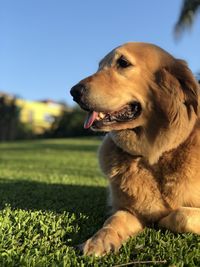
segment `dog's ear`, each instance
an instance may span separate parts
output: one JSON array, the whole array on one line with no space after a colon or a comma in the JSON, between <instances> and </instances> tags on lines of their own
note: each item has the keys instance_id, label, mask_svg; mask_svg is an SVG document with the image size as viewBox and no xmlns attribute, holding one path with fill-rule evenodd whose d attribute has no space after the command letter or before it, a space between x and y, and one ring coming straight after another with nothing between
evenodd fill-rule
<instances>
[{"instance_id":1,"label":"dog's ear","mask_svg":"<svg viewBox=\"0 0 200 267\"><path fill-rule=\"evenodd\" d=\"M175 59L173 63L168 66L164 67L160 72L159 70L159 75L157 75L158 80L159 78L158 84L162 83L163 86L169 90L174 94L178 94L182 99L184 103L189 110L191 106L192 106L196 114L198 113L198 104L199 99L200 87L198 83L194 77L191 71L188 67L186 62L184 60L176 59Z\"/></svg>"},{"instance_id":2,"label":"dog's ear","mask_svg":"<svg viewBox=\"0 0 200 267\"><path fill-rule=\"evenodd\" d=\"M198 108L198 104L199 92L200 88L198 83L196 79L194 77L191 71L188 67L187 63L183 60L177 59L174 68L174 74L175 76L178 80L184 93L185 97L185 105L188 106L193 106L195 112L197 115Z\"/></svg>"}]
</instances>

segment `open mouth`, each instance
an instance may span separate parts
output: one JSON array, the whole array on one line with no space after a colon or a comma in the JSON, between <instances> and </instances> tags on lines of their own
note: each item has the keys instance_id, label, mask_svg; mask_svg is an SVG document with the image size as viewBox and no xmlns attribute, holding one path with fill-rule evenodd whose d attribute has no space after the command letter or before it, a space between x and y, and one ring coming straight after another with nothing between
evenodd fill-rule
<instances>
[{"instance_id":1,"label":"open mouth","mask_svg":"<svg viewBox=\"0 0 200 267\"><path fill-rule=\"evenodd\" d=\"M89 111L89 112L84 124L84 128L87 129L91 127L95 129L98 129L104 126L108 126L115 123L121 123L130 121L136 119L141 113L142 107L141 109L141 104L138 102L134 102L130 104L128 104L119 110L117 111L106 113L108 112L103 112Z\"/></svg>"}]
</instances>

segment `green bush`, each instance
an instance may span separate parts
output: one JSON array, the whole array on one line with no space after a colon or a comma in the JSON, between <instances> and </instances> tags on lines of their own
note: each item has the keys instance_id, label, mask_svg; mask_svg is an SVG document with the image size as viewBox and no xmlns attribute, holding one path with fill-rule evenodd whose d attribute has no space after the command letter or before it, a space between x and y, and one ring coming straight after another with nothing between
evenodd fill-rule
<instances>
[{"instance_id":1,"label":"green bush","mask_svg":"<svg viewBox=\"0 0 200 267\"><path fill-rule=\"evenodd\" d=\"M93 133L91 130L87 130L83 127L85 119L87 115L86 112L83 111L77 107L75 107L75 108L69 111L64 111L62 115L60 117L56 118L50 130L45 133L45 136L50 137L54 137L58 138L63 137L73 137L84 136L93 135Z\"/></svg>"}]
</instances>

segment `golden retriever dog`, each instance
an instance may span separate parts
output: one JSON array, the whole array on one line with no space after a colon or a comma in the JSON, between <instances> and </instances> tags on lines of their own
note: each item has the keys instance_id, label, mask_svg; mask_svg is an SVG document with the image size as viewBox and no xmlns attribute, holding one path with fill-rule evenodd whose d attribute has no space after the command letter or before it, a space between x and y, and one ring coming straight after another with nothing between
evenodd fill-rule
<instances>
[{"instance_id":1,"label":"golden retriever dog","mask_svg":"<svg viewBox=\"0 0 200 267\"><path fill-rule=\"evenodd\" d=\"M70 90L74 99L84 110L88 111L88 116L85 122L85 128L90 128L95 131L108 132L99 150L99 160L101 169L108 178L110 187L112 210L112 216L107 219L102 228L82 245L84 254L100 256L119 249L122 244L130 237L140 232L151 223L156 223L160 227L166 228L178 233L189 232L200 234L200 120L198 116L199 86L185 61L176 58L157 46L147 43L131 42L118 47L112 51L101 60L97 72L81 81Z\"/></svg>"}]
</instances>

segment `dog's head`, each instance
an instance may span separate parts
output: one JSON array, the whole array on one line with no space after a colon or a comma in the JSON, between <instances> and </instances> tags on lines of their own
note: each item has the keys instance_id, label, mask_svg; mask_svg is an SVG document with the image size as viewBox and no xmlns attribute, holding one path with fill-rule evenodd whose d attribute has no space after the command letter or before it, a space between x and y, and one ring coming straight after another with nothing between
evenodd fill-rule
<instances>
[{"instance_id":1,"label":"dog's head","mask_svg":"<svg viewBox=\"0 0 200 267\"><path fill-rule=\"evenodd\" d=\"M155 124L160 124L164 127L176 120L178 110L183 109L187 111L188 119L197 112L198 104L198 84L184 61L176 59L168 53L155 45L144 43L128 43L117 48L112 51L100 61L99 67L97 72L81 81L71 89L71 94L73 98L84 110L88 111L88 116L85 122L85 128L90 128L97 131L106 131L130 129L136 129L148 127L150 123Z\"/></svg>"}]
</instances>

